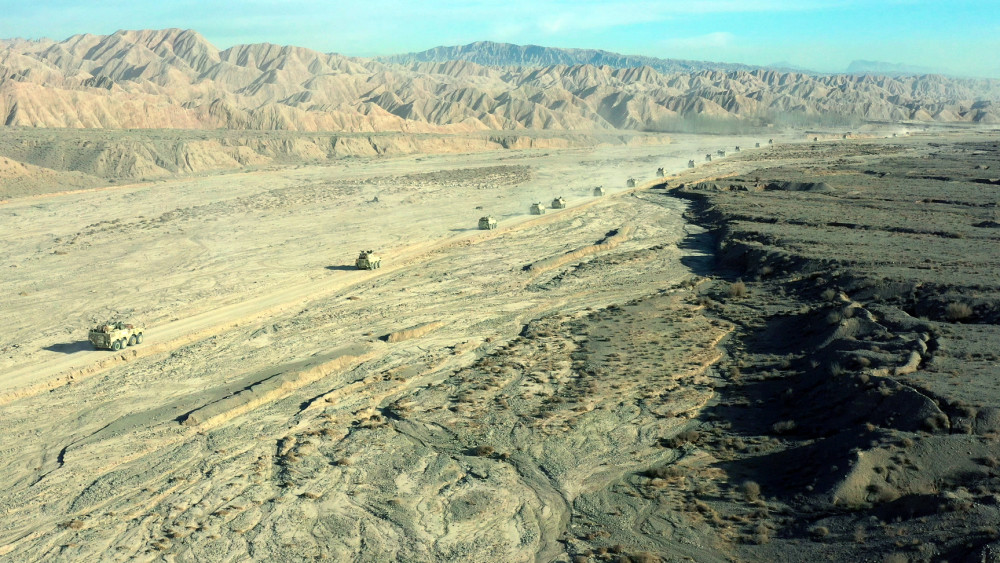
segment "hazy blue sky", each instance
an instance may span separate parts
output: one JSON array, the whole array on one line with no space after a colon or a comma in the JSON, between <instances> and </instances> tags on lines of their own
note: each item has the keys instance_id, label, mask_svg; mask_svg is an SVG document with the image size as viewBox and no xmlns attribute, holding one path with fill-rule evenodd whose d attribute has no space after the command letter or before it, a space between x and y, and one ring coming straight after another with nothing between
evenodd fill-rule
<instances>
[{"instance_id":1,"label":"hazy blue sky","mask_svg":"<svg viewBox=\"0 0 1000 563\"><path fill-rule=\"evenodd\" d=\"M199 32L220 49L239 43L266 42L298 45L326 52L365 56L423 50L440 45L457 45L483 40L561 47L596 48L630 54L756 64L781 62L821 71L842 71L856 58L920 66L955 74L1000 77L1000 0L573 0L447 0L442 2L278 0L152 0L85 2L66 0L0 0L0 37L63 39L77 33L109 34L119 29L191 28Z\"/></svg>"}]
</instances>

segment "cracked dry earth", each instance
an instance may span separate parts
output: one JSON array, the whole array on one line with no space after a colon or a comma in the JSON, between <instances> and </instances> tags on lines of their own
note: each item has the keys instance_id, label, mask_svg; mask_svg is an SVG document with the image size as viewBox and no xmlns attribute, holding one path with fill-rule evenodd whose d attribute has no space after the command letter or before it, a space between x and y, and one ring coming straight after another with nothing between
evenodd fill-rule
<instances>
[{"instance_id":1,"label":"cracked dry earth","mask_svg":"<svg viewBox=\"0 0 1000 563\"><path fill-rule=\"evenodd\" d=\"M624 151L612 149L399 159L187 180L13 201L1 208L5 240L2 288L7 296L0 402L5 437L0 461L7 481L0 499L0 555L9 560L497 560L648 559L657 554L701 561L727 560L728 543L712 531L682 486L645 474L668 464L709 480L724 479L708 455L679 440L715 394L709 369L731 325L702 316L691 266L704 265L681 201L648 187L591 197L593 185L622 186L627 175L651 178L656 162L682 163L712 147L694 144ZM147 341L123 352L93 351L85 341L87 325L118 314L145 324ZM360 273L349 266L360 247L381 249L383 269ZM529 202L565 195L571 207L538 217L525 215ZM502 219L496 232L472 229L484 212Z\"/></svg>"}]
</instances>

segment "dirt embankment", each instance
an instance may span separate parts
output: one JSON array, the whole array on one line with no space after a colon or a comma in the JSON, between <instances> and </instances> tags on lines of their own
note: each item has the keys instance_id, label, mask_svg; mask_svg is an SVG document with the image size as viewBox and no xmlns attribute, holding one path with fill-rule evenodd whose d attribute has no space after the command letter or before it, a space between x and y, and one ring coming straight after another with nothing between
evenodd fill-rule
<instances>
[{"instance_id":1,"label":"dirt embankment","mask_svg":"<svg viewBox=\"0 0 1000 563\"><path fill-rule=\"evenodd\" d=\"M570 134L526 132L519 134L458 134L448 135L393 133L371 134L199 131L61 130L7 128L0 142L0 200L48 192L60 187L83 188L125 181L147 180L239 170L252 170L278 166L327 163L336 159L428 154L468 153L526 149L558 149L574 147L625 146L670 143L669 136L636 133L608 134Z\"/></svg>"},{"instance_id":2,"label":"dirt embankment","mask_svg":"<svg viewBox=\"0 0 1000 563\"><path fill-rule=\"evenodd\" d=\"M692 218L712 231L717 249L717 281L704 287L701 300L713 313L737 326L718 371L727 380L719 401L698 418L704 422L724 420L729 430L697 444L717 456L732 482L745 481L727 497L703 493L698 500L720 515L716 530L723 535L737 522L740 553L750 559L795 560L829 557L839 560L890 557L900 561L993 560L1000 547L1000 392L994 383L1000 378L1000 291L995 284L1000 272L1000 232L991 226L998 216L998 193L980 182L984 170L1000 168L1000 143L995 135L930 143L926 139L789 147L760 159L758 170L707 183L688 184L674 192L695 202Z\"/></svg>"}]
</instances>

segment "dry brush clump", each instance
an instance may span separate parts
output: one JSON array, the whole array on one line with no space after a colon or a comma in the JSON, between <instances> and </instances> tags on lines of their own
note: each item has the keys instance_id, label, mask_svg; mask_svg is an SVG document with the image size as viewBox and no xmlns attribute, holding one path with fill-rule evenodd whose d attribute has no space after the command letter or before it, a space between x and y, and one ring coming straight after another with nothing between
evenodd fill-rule
<instances>
[{"instance_id":1,"label":"dry brush clump","mask_svg":"<svg viewBox=\"0 0 1000 563\"><path fill-rule=\"evenodd\" d=\"M741 489L745 499L749 502L754 502L760 499L761 487L757 482L750 480L742 482Z\"/></svg>"},{"instance_id":2,"label":"dry brush clump","mask_svg":"<svg viewBox=\"0 0 1000 563\"><path fill-rule=\"evenodd\" d=\"M972 307L967 304L959 302L951 302L945 308L945 316L949 321L954 322L964 320L972 316L973 312Z\"/></svg>"},{"instance_id":3,"label":"dry brush clump","mask_svg":"<svg viewBox=\"0 0 1000 563\"><path fill-rule=\"evenodd\" d=\"M728 291L728 295L733 298L745 298L748 294L748 289L746 285L742 280L739 280L729 285Z\"/></svg>"}]
</instances>

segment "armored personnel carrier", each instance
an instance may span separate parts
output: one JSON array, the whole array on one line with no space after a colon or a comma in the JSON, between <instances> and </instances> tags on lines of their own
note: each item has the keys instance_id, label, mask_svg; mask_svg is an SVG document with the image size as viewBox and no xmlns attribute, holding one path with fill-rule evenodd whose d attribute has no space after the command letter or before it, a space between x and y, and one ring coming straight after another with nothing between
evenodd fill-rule
<instances>
[{"instance_id":1,"label":"armored personnel carrier","mask_svg":"<svg viewBox=\"0 0 1000 563\"><path fill-rule=\"evenodd\" d=\"M562 209L566 208L566 200L562 197L558 197L553 199L551 205L551 209Z\"/></svg>"},{"instance_id":2,"label":"armored personnel carrier","mask_svg":"<svg viewBox=\"0 0 1000 563\"><path fill-rule=\"evenodd\" d=\"M712 160L712 155L710 154L706 154L705 159L706 162L711 162Z\"/></svg>"},{"instance_id":3,"label":"armored personnel carrier","mask_svg":"<svg viewBox=\"0 0 1000 563\"><path fill-rule=\"evenodd\" d=\"M687 167L690 168L695 168L695 162L692 158L692 160L689 160L688 163Z\"/></svg>"},{"instance_id":4,"label":"armored personnel carrier","mask_svg":"<svg viewBox=\"0 0 1000 563\"><path fill-rule=\"evenodd\" d=\"M606 192L602 185L594 188L593 193L594 196L604 196Z\"/></svg>"},{"instance_id":5,"label":"armored personnel carrier","mask_svg":"<svg viewBox=\"0 0 1000 563\"><path fill-rule=\"evenodd\" d=\"M739 145L735 146L734 152L741 152L741 149Z\"/></svg>"},{"instance_id":6,"label":"armored personnel carrier","mask_svg":"<svg viewBox=\"0 0 1000 563\"><path fill-rule=\"evenodd\" d=\"M718 156L723 157L726 155L726 151L724 150L718 150L717 153Z\"/></svg>"},{"instance_id":7,"label":"armored personnel carrier","mask_svg":"<svg viewBox=\"0 0 1000 563\"><path fill-rule=\"evenodd\" d=\"M626 183L626 184L628 188L632 188L636 186L636 180L633 178L629 178Z\"/></svg>"},{"instance_id":8,"label":"armored personnel carrier","mask_svg":"<svg viewBox=\"0 0 1000 563\"><path fill-rule=\"evenodd\" d=\"M372 270L380 268L381 260L379 256L375 255L373 250L362 250L359 255L356 261L356 268L360 270Z\"/></svg>"},{"instance_id":9,"label":"armored personnel carrier","mask_svg":"<svg viewBox=\"0 0 1000 563\"><path fill-rule=\"evenodd\" d=\"M478 228L481 230L491 230L497 228L497 221L494 217L490 216L484 216L479 219Z\"/></svg>"},{"instance_id":10,"label":"armored personnel carrier","mask_svg":"<svg viewBox=\"0 0 1000 563\"><path fill-rule=\"evenodd\" d=\"M545 214L547 208L539 202L532 204L529 210L530 214L537 215Z\"/></svg>"},{"instance_id":11,"label":"armored personnel carrier","mask_svg":"<svg viewBox=\"0 0 1000 563\"><path fill-rule=\"evenodd\" d=\"M760 148L760 142L756 142L755 144L755 148Z\"/></svg>"},{"instance_id":12,"label":"armored personnel carrier","mask_svg":"<svg viewBox=\"0 0 1000 563\"><path fill-rule=\"evenodd\" d=\"M143 329L132 324L128 324L120 321L114 321L99 325L89 331L88 339L95 348L100 349L109 349L117 351L128 346L141 343L143 338Z\"/></svg>"},{"instance_id":13,"label":"armored personnel carrier","mask_svg":"<svg viewBox=\"0 0 1000 563\"><path fill-rule=\"evenodd\" d=\"M664 172L664 168L661 167L657 169L656 176L659 177L664 177L665 173Z\"/></svg>"}]
</instances>

